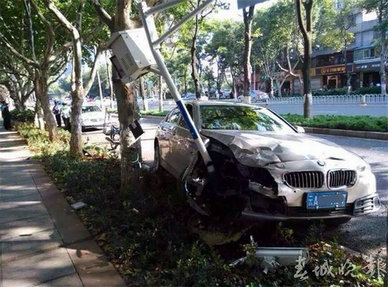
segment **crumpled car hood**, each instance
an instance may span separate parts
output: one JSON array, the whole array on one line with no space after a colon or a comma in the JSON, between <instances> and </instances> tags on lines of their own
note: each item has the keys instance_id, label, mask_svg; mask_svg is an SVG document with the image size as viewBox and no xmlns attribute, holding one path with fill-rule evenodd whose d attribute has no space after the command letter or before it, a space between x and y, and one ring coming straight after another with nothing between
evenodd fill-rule
<instances>
[{"instance_id":1,"label":"crumpled car hood","mask_svg":"<svg viewBox=\"0 0 388 287\"><path fill-rule=\"evenodd\" d=\"M229 147L238 161L243 164L252 167L263 166L274 163L307 160L324 160L328 159L339 160L351 160L358 164L364 162L359 157L347 151L335 144L323 139L317 138L304 134L286 134L264 133L253 131L227 130L201 130L202 135L215 139Z\"/></svg>"}]
</instances>

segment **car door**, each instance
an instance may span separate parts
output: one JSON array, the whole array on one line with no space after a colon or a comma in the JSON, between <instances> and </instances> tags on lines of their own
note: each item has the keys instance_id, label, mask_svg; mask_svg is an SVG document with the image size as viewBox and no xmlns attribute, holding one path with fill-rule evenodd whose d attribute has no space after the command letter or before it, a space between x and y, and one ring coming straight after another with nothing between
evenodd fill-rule
<instances>
[{"instance_id":1,"label":"car door","mask_svg":"<svg viewBox=\"0 0 388 287\"><path fill-rule=\"evenodd\" d=\"M173 160L177 174L180 176L184 171L189 164L194 154L196 153L197 149L196 145L193 139L191 134L188 129L187 125L183 117L181 116L177 126L174 134L171 140L173 144L171 145L174 147ZM186 104L186 107L191 117L193 117L193 106L190 104Z\"/></svg>"},{"instance_id":2,"label":"car door","mask_svg":"<svg viewBox=\"0 0 388 287\"><path fill-rule=\"evenodd\" d=\"M174 160L175 156L174 157L175 149L174 144L173 137L176 131L177 125L180 119L180 112L178 108L174 108L170 113L166 120L159 125L161 130L159 138L159 144L160 154L162 161L162 165L164 165L167 170L174 175L176 175L176 169L174 164Z\"/></svg>"}]
</instances>

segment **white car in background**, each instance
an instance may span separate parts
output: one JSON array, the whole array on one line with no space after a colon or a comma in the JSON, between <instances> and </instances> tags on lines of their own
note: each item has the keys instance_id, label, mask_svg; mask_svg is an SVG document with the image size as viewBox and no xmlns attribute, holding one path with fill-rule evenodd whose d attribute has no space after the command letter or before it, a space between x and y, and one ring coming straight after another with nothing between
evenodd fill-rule
<instances>
[{"instance_id":1,"label":"white car in background","mask_svg":"<svg viewBox=\"0 0 388 287\"><path fill-rule=\"evenodd\" d=\"M263 102L264 102L269 99L269 95L266 93L262 91L258 90L250 90L250 94L251 100L252 103ZM238 102L243 102L244 98L243 94L242 94L237 97Z\"/></svg>"},{"instance_id":2,"label":"white car in background","mask_svg":"<svg viewBox=\"0 0 388 287\"><path fill-rule=\"evenodd\" d=\"M105 114L101 108L97 105L85 105L82 107L82 111L81 120L82 130L84 130L90 128L103 128L105 116Z\"/></svg>"}]
</instances>

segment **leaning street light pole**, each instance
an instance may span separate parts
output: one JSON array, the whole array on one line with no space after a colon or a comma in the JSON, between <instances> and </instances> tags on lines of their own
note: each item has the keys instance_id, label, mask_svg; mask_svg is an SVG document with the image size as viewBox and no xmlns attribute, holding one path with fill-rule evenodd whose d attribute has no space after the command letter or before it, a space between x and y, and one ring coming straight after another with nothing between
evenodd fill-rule
<instances>
[{"instance_id":1,"label":"leaning street light pole","mask_svg":"<svg viewBox=\"0 0 388 287\"><path fill-rule=\"evenodd\" d=\"M215 0L206 0L194 10L182 18L176 25L172 27L162 35L159 38L156 32L153 14L169 8L183 2L182 0L171 0L157 6L150 8L142 1L138 2L138 7L147 38L149 44L156 63L159 69L159 72L163 77L176 103L180 110L183 117L186 122L193 139L201 155L207 169L208 175L211 182L214 183L215 173L214 165L203 141L191 117L182 101L181 96L175 85L163 59L163 57L160 51L160 44L168 37L180 28L185 22L204 10L208 6Z\"/></svg>"},{"instance_id":2,"label":"leaning street light pole","mask_svg":"<svg viewBox=\"0 0 388 287\"><path fill-rule=\"evenodd\" d=\"M217 191L217 179L214 165L203 141L186 107L182 101L181 96L167 68L160 50L160 44L181 27L185 22L194 17L216 0L205 0L192 11L185 16L175 25L167 30L163 35L159 36L156 29L153 15L188 0L169 0L151 8L146 5L145 1L139 0L137 4L142 19L143 27L135 29L116 32L112 34L111 38L107 46L112 49L114 55L111 59L112 63L116 70L119 78L125 83L132 82L149 72L156 72L163 77L187 125L193 139L203 160L207 170L210 183L215 191ZM267 1L269 0L246 0L242 1L238 0L238 4L240 9L246 5L255 5L252 3L258 3Z\"/></svg>"}]
</instances>

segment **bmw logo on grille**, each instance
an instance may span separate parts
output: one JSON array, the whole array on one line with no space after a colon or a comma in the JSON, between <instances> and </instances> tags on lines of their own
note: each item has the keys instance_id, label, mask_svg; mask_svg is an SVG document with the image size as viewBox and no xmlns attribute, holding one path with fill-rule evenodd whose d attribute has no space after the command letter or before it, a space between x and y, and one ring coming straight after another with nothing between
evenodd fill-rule
<instances>
[{"instance_id":1,"label":"bmw logo on grille","mask_svg":"<svg viewBox=\"0 0 388 287\"><path fill-rule=\"evenodd\" d=\"M319 166L324 166L325 164L325 162L323 161L318 160L317 163Z\"/></svg>"}]
</instances>

